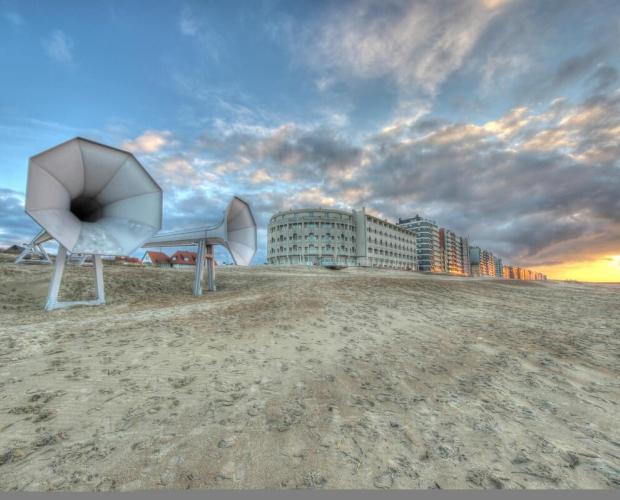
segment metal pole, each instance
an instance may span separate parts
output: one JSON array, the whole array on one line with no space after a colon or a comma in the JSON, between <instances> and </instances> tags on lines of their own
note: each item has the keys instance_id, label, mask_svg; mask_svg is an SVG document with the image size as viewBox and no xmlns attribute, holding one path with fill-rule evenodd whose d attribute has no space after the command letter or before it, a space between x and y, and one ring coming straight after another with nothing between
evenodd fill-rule
<instances>
[{"instance_id":1,"label":"metal pole","mask_svg":"<svg viewBox=\"0 0 620 500\"><path fill-rule=\"evenodd\" d=\"M24 258L24 257L30 253L31 253L31 246L30 244L26 244L25 246L24 244L24 249L22 251L18 256L15 261L16 264L21 262Z\"/></svg>"},{"instance_id":2,"label":"metal pole","mask_svg":"<svg viewBox=\"0 0 620 500\"><path fill-rule=\"evenodd\" d=\"M213 249L213 245L207 245L207 282L208 288L207 286L208 291L216 291L215 278L215 263Z\"/></svg>"},{"instance_id":3,"label":"metal pole","mask_svg":"<svg viewBox=\"0 0 620 500\"><path fill-rule=\"evenodd\" d=\"M100 255L93 255L94 270L97 298L93 300L77 301L59 301L58 297L61 284L66 264L68 250L63 246L59 244L59 250L56 258L55 267L48 293L48 297L45 309L48 311L61 308L65 308L77 305L101 305L105 303L105 298L103 274L103 263Z\"/></svg>"},{"instance_id":4,"label":"metal pole","mask_svg":"<svg viewBox=\"0 0 620 500\"><path fill-rule=\"evenodd\" d=\"M59 248L55 264L54 273L48 291L48 297L45 309L49 311L55 308L58 301L58 296L66 261L67 251L65 247L59 244Z\"/></svg>"},{"instance_id":5,"label":"metal pole","mask_svg":"<svg viewBox=\"0 0 620 500\"><path fill-rule=\"evenodd\" d=\"M93 255L94 266L95 278L96 282L97 302L101 304L105 303L104 281L103 278L103 265L101 255ZM85 261L86 256L84 256Z\"/></svg>"},{"instance_id":6,"label":"metal pole","mask_svg":"<svg viewBox=\"0 0 620 500\"><path fill-rule=\"evenodd\" d=\"M206 245L205 240L200 240L198 243L198 247L196 263L195 280L194 279L193 296L202 296L202 281L204 273L205 249Z\"/></svg>"},{"instance_id":7,"label":"metal pole","mask_svg":"<svg viewBox=\"0 0 620 500\"><path fill-rule=\"evenodd\" d=\"M40 243L37 247L42 255L45 262L50 263L51 265L52 261L44 248Z\"/></svg>"}]
</instances>

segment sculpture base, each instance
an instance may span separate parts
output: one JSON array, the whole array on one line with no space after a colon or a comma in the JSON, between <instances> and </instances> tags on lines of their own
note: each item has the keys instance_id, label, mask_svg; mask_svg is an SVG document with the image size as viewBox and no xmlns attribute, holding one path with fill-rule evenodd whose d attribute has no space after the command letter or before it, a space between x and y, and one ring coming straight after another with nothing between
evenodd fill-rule
<instances>
[{"instance_id":1,"label":"sculpture base","mask_svg":"<svg viewBox=\"0 0 620 500\"><path fill-rule=\"evenodd\" d=\"M58 301L58 297L67 259L67 249L59 244L59 249L55 264L54 272L49 288L47 301L45 307L47 311L81 305L101 305L105 304L105 300L103 276L103 264L100 255L93 255L93 259L97 298L93 300L81 301Z\"/></svg>"},{"instance_id":2,"label":"sculpture base","mask_svg":"<svg viewBox=\"0 0 620 500\"><path fill-rule=\"evenodd\" d=\"M198 243L198 249L196 261L195 280L194 279L193 294L195 296L201 296L203 291L202 285L205 263L207 268L207 291L215 291L215 265L214 254L212 245L207 245L205 240L200 240Z\"/></svg>"}]
</instances>

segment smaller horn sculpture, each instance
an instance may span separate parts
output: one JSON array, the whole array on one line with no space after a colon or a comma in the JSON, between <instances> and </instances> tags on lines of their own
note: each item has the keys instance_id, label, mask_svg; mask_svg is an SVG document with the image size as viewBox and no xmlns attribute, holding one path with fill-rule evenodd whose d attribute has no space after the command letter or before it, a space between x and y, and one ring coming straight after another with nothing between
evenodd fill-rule
<instances>
[{"instance_id":1,"label":"smaller horn sculpture","mask_svg":"<svg viewBox=\"0 0 620 500\"><path fill-rule=\"evenodd\" d=\"M205 259L207 263L207 285L208 291L215 291L215 264L213 250L213 245L222 245L229 251L235 264L245 266L249 265L256 252L257 244L257 237L256 224L249 204L235 195L228 204L222 221L217 226L194 228L158 234L146 242L142 247L157 247L198 246L193 294L197 296L202 295L202 282L204 271Z\"/></svg>"}]
</instances>

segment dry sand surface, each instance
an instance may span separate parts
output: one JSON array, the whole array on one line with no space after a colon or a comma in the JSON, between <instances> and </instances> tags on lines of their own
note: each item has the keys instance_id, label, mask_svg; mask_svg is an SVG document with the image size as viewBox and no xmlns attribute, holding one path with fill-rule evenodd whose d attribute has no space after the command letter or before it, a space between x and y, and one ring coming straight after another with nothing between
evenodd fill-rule
<instances>
[{"instance_id":1,"label":"dry sand surface","mask_svg":"<svg viewBox=\"0 0 620 500\"><path fill-rule=\"evenodd\" d=\"M218 292L197 298L191 296L192 271L105 266L108 306L42 312L51 266L14 265L7 256L0 258L0 490L112 490L210 488L620 488L620 286L471 279L391 271L352 269L340 271L299 268L218 268ZM69 267L64 289L67 296L91 293L91 268Z\"/></svg>"}]
</instances>

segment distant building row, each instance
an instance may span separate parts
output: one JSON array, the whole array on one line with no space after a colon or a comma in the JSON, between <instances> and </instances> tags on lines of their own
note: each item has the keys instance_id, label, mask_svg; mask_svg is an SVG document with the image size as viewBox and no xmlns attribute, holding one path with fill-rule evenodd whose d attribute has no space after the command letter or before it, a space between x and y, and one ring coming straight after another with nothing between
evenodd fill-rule
<instances>
[{"instance_id":1,"label":"distant building row","mask_svg":"<svg viewBox=\"0 0 620 500\"><path fill-rule=\"evenodd\" d=\"M509 265L504 265L501 258L495 256L490 252L479 247L470 247L470 253L472 276L483 276L503 278L507 279L530 280L546 280L546 275L531 270Z\"/></svg>"},{"instance_id":2,"label":"distant building row","mask_svg":"<svg viewBox=\"0 0 620 500\"><path fill-rule=\"evenodd\" d=\"M491 253L478 247L470 247L467 239L445 228L441 228L433 221L417 215L413 218L401 219L395 224L366 213L364 208L350 212L333 209L318 208L282 211L272 215L268 228L267 263L278 265L337 265L377 267L447 273L468 276L493 276L511 279L547 279L544 275L527 270L510 266L502 266L502 261Z\"/></svg>"},{"instance_id":3,"label":"distant building row","mask_svg":"<svg viewBox=\"0 0 620 500\"><path fill-rule=\"evenodd\" d=\"M406 219L399 219L398 225L416 233L416 242L418 270L428 272L442 272L461 275L471 275L468 239L458 235L445 228L440 228L434 221L417 216Z\"/></svg>"}]
</instances>

